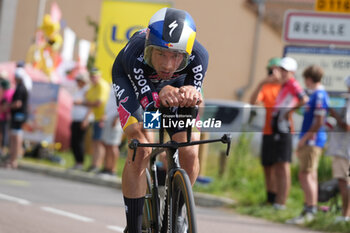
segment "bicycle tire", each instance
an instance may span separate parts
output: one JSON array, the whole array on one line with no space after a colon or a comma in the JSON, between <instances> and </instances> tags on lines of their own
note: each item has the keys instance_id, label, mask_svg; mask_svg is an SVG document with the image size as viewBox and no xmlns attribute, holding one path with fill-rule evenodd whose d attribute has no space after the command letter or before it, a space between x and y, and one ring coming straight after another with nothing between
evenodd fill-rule
<instances>
[{"instance_id":1,"label":"bicycle tire","mask_svg":"<svg viewBox=\"0 0 350 233\"><path fill-rule=\"evenodd\" d=\"M145 233L157 233L154 231L153 224L155 222L154 218L152 202L152 192L151 194L152 187L151 178L148 169L146 169L146 179L147 185L146 192L145 201L143 209L142 229L142 232Z\"/></svg>"},{"instance_id":2,"label":"bicycle tire","mask_svg":"<svg viewBox=\"0 0 350 233\"><path fill-rule=\"evenodd\" d=\"M179 169L174 173L172 181L172 199L171 203L172 217L171 228L173 233L178 232L182 232L178 230L179 226L178 225L178 217L182 217L187 225L187 230L183 232L189 233L197 233L197 230L195 214L195 207L191 183L187 174L183 169ZM183 206L180 211L179 204L181 196L183 199Z\"/></svg>"}]
</instances>

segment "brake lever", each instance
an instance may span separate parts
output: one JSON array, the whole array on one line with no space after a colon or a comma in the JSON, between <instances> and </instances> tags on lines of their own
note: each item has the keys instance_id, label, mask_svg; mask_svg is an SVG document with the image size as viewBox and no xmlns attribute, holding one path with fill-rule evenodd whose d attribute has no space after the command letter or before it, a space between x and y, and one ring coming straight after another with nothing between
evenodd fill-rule
<instances>
[{"instance_id":1,"label":"brake lever","mask_svg":"<svg viewBox=\"0 0 350 233\"><path fill-rule=\"evenodd\" d=\"M229 134L224 134L221 139L222 143L228 144L227 145L226 156L230 155L229 154L230 149L231 145L232 136Z\"/></svg>"},{"instance_id":2,"label":"brake lever","mask_svg":"<svg viewBox=\"0 0 350 233\"><path fill-rule=\"evenodd\" d=\"M133 154L132 161L136 160L135 159L136 153L137 148L139 144L139 141L136 139L132 139L129 145L129 148L132 149L133 149Z\"/></svg>"}]
</instances>

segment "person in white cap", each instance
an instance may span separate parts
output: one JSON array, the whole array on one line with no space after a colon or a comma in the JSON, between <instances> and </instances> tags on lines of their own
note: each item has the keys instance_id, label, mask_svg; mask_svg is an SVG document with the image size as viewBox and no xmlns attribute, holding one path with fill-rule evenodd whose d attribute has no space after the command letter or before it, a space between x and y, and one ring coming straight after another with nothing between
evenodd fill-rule
<instances>
[{"instance_id":1,"label":"person in white cap","mask_svg":"<svg viewBox=\"0 0 350 233\"><path fill-rule=\"evenodd\" d=\"M281 77L282 87L278 94L272 115L273 147L272 153L275 158L274 168L276 177L276 183L277 189L275 202L273 206L278 210L286 209L285 204L288 197L291 183L290 164L292 160L292 137L291 132L293 131L291 115L293 110L305 104L308 100L306 94L301 87L299 83L295 80L294 76L297 69L297 63L293 58L287 57L283 57L279 65L281 73Z\"/></svg>"},{"instance_id":2,"label":"person in white cap","mask_svg":"<svg viewBox=\"0 0 350 233\"><path fill-rule=\"evenodd\" d=\"M345 78L345 83L347 87L348 91L346 98L346 103L344 107L339 109L330 109L331 115L336 119L337 123L333 131L329 133L329 140L328 149L325 155L333 156L332 163L332 172L334 178L338 179L338 184L342 200L342 216L338 216L335 218L335 222L350 222L350 178L349 174L350 160L350 97L350 75Z\"/></svg>"},{"instance_id":3,"label":"person in white cap","mask_svg":"<svg viewBox=\"0 0 350 233\"><path fill-rule=\"evenodd\" d=\"M85 117L89 111L88 107L78 104L85 100L85 95L89 88L90 88L89 83L89 75L87 71L85 72L81 72L77 74L75 78L76 84L76 89L73 95L73 105L71 113L72 121L70 128L71 130L71 135L70 146L74 155L75 163L72 169L83 170L84 157L85 155L84 140L89 124L92 119L88 119L85 123L84 121Z\"/></svg>"},{"instance_id":4,"label":"person in white cap","mask_svg":"<svg viewBox=\"0 0 350 233\"><path fill-rule=\"evenodd\" d=\"M32 81L31 77L29 76L24 67L25 65L25 63L21 61L19 61L18 63L17 61L15 72L16 73L22 77L24 86L25 86L28 92L30 92L32 89L33 84Z\"/></svg>"}]
</instances>

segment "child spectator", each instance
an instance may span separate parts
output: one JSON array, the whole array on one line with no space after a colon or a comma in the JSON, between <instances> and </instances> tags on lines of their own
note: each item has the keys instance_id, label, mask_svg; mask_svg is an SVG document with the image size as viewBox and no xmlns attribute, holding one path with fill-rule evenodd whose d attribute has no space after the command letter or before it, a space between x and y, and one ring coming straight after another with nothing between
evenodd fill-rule
<instances>
[{"instance_id":1,"label":"child spectator","mask_svg":"<svg viewBox=\"0 0 350 233\"><path fill-rule=\"evenodd\" d=\"M304 109L304 117L297 150L297 154L299 161L299 179L304 195L304 207L300 216L287 221L287 223L296 224L303 224L313 220L317 212L318 190L318 180L317 171L319 159L322 153L322 149L327 141L327 134L325 128L325 121L329 106L329 98L327 93L321 83L323 75L323 71L321 67L313 65L306 68L303 73L305 84L310 93L310 98Z\"/></svg>"}]
</instances>

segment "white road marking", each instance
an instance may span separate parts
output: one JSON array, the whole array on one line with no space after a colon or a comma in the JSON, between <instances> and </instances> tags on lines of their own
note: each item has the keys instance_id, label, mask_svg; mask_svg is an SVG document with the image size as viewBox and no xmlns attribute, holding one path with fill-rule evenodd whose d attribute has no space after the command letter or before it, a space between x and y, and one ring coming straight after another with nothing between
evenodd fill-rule
<instances>
[{"instance_id":1,"label":"white road marking","mask_svg":"<svg viewBox=\"0 0 350 233\"><path fill-rule=\"evenodd\" d=\"M83 216L65 211L58 209L50 207L41 207L42 210L55 214L71 218L77 220L85 222L92 222L96 221L94 219ZM15 197L0 193L0 199L15 202L22 205L29 205L32 203L27 200ZM125 228L118 226L108 225L110 226L106 226L108 229L119 232L123 233Z\"/></svg>"},{"instance_id":2,"label":"white road marking","mask_svg":"<svg viewBox=\"0 0 350 233\"><path fill-rule=\"evenodd\" d=\"M93 219L76 214L61 210L50 207L41 207L42 210L55 214L71 218L77 220L85 222L92 222L95 220Z\"/></svg>"},{"instance_id":3,"label":"white road marking","mask_svg":"<svg viewBox=\"0 0 350 233\"><path fill-rule=\"evenodd\" d=\"M30 205L31 203L27 200L15 197L0 193L0 199L2 199L10 201L17 202L18 204L25 205Z\"/></svg>"},{"instance_id":4,"label":"white road marking","mask_svg":"<svg viewBox=\"0 0 350 233\"><path fill-rule=\"evenodd\" d=\"M107 226L108 229L119 232L123 233L124 232L124 228L118 226L114 226L110 225L111 226Z\"/></svg>"}]
</instances>

